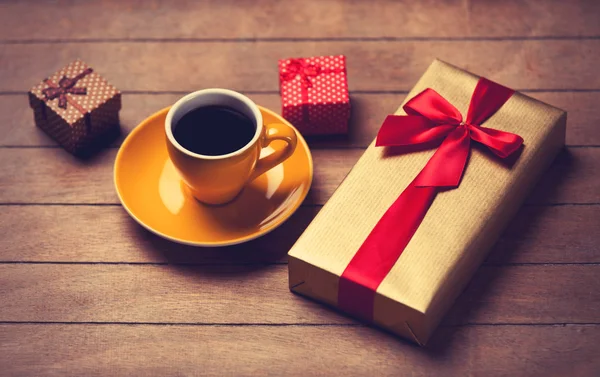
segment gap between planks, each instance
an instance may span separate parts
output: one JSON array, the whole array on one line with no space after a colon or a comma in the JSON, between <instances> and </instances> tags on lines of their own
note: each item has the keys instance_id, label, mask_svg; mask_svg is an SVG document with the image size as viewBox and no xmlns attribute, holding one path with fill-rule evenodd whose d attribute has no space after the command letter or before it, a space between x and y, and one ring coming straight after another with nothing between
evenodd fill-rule
<instances>
[{"instance_id":1,"label":"gap between planks","mask_svg":"<svg viewBox=\"0 0 600 377\"><path fill-rule=\"evenodd\" d=\"M122 203L83 203L85 202L78 203L42 202L0 202L0 206L54 206L61 207L59 206L72 207L120 207ZM523 203L522 207L548 207L571 206L596 206L600 205L600 202L578 203L563 202L561 203ZM306 208L319 208L324 206L324 204L314 203L304 203L300 206ZM38 148L36 147L26 147L29 148Z\"/></svg>"},{"instance_id":2,"label":"gap between planks","mask_svg":"<svg viewBox=\"0 0 600 377\"><path fill-rule=\"evenodd\" d=\"M600 92L600 88L528 88L516 89L514 90L525 94L532 93L593 93ZM190 93L190 91L162 90L150 91L152 90L124 90L120 93L127 95L184 95ZM349 92L350 96L357 95L373 95L392 94L405 95L410 92L407 90L354 90ZM250 95L256 94L263 95L278 95L280 94L279 90L243 90L244 93ZM9 91L0 91L0 96L28 95L27 91Z\"/></svg>"},{"instance_id":3,"label":"gap between planks","mask_svg":"<svg viewBox=\"0 0 600 377\"><path fill-rule=\"evenodd\" d=\"M61 149L62 147L58 145L0 145L0 149ZM336 146L319 145L315 145L310 147L311 150L339 150L337 149L346 150L366 150L366 147L349 145L347 146L340 145ZM576 149L583 148L599 148L600 145L570 145L566 144L565 147L570 148ZM121 145L111 145L104 148L104 150L119 149Z\"/></svg>"},{"instance_id":4,"label":"gap between planks","mask_svg":"<svg viewBox=\"0 0 600 377\"><path fill-rule=\"evenodd\" d=\"M217 267L254 266L269 266L288 265L288 261L256 262L223 263L213 262L208 262L204 263L198 262L194 263L168 262L113 262L91 261L11 261L6 261L0 260L0 264L42 265L108 265L110 266L115 265L134 266L138 265L145 266L179 266L192 267L197 266L208 267L213 266ZM482 265L494 267L538 266L600 266L600 262L509 262L501 263L484 261Z\"/></svg>"},{"instance_id":5,"label":"gap between planks","mask_svg":"<svg viewBox=\"0 0 600 377\"><path fill-rule=\"evenodd\" d=\"M417 36L407 37L284 37L236 38L200 38L188 37L166 38L84 38L80 39L72 38L40 39L6 39L0 40L0 44L10 45L45 44L62 44L85 43L89 44L110 43L256 43L305 42L362 42L366 43L373 42L475 42L516 41L555 41L600 40L600 35L578 36L542 35L540 36L507 36L503 37L483 36L461 37L421 37Z\"/></svg>"},{"instance_id":6,"label":"gap between planks","mask_svg":"<svg viewBox=\"0 0 600 377\"><path fill-rule=\"evenodd\" d=\"M96 322L84 321L80 322L50 321L0 321L0 326L7 325L77 325L84 326L88 325L105 326L161 326L176 327L180 326L185 327L343 327L351 327L374 328L372 325L360 323L214 323L192 322L104 322L100 321ZM478 327L522 327L526 326L539 327L562 327L575 326L588 327L600 326L600 323L592 322L590 323L562 322L560 323L484 323L440 324L438 328Z\"/></svg>"}]
</instances>

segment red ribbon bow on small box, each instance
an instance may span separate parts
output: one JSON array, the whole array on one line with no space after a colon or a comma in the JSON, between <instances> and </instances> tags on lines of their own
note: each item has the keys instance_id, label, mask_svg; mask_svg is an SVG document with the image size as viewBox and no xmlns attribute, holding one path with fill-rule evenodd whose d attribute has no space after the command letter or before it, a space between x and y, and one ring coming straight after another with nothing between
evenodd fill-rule
<instances>
[{"instance_id":1,"label":"red ribbon bow on small box","mask_svg":"<svg viewBox=\"0 0 600 377\"><path fill-rule=\"evenodd\" d=\"M294 79L299 76L302 83L302 87L305 89L312 87L312 83L310 78L318 76L321 72L321 67L317 65L311 63L307 63L304 59L290 59L290 61L280 73L280 79L283 81L288 81ZM327 73L335 72L339 72L339 70L327 70L326 74Z\"/></svg>"},{"instance_id":2,"label":"red ribbon bow on small box","mask_svg":"<svg viewBox=\"0 0 600 377\"><path fill-rule=\"evenodd\" d=\"M415 145L439 141L441 145L423 169L386 212L372 230L341 276L339 284L338 303L340 308L366 320L372 320L374 299L376 290L398 259L421 223L436 195L441 189L458 187L466 165L472 140L487 146L497 156L504 159L518 151L524 142L519 135L480 126L499 110L515 91L481 77L473 93L465 122L459 111L444 98L432 89L426 89L404 105L406 116L387 116L377 136L376 146L402 146Z\"/></svg>"}]
</instances>

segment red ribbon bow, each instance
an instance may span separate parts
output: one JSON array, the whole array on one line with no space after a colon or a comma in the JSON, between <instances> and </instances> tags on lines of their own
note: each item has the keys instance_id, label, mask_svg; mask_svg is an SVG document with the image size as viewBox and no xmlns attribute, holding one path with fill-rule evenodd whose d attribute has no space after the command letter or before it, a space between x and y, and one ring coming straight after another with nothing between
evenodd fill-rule
<instances>
[{"instance_id":1,"label":"red ribbon bow","mask_svg":"<svg viewBox=\"0 0 600 377\"><path fill-rule=\"evenodd\" d=\"M307 63L304 59L290 59L290 61L280 73L280 79L283 81L289 81L294 79L299 76L302 83L303 90L312 87L312 83L310 78L318 76L321 72L321 67L311 63Z\"/></svg>"},{"instance_id":2,"label":"red ribbon bow","mask_svg":"<svg viewBox=\"0 0 600 377\"><path fill-rule=\"evenodd\" d=\"M340 278L338 297L338 307L362 318L372 321L374 296L378 287L394 265L419 226L440 188L454 188L458 187L466 165L472 140L487 146L498 157L505 158L516 152L524 142L519 135L480 126L490 117L499 110L515 91L481 77L473 93L465 122L458 110L438 93L428 88L407 102L403 108L408 115L404 116L391 115L386 118L377 136L376 146L404 146L440 142L440 146L423 169L380 219L351 261Z\"/></svg>"},{"instance_id":3,"label":"red ribbon bow","mask_svg":"<svg viewBox=\"0 0 600 377\"><path fill-rule=\"evenodd\" d=\"M72 78L68 78L64 76L60 79L58 85L53 83L47 79L45 81L50 87L43 89L42 92L46 98L46 100L52 100L58 98L58 106L63 109L67 109L67 102L69 102L81 112L85 114L85 110L70 101L66 94L87 95L87 88L75 87L75 84L82 78L93 71L92 68L88 68L78 75Z\"/></svg>"}]
</instances>

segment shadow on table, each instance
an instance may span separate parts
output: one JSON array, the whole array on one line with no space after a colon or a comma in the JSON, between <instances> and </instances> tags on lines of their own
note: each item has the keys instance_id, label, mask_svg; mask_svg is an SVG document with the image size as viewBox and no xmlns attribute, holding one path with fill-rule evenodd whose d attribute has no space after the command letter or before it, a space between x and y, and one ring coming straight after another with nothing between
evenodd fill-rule
<instances>
[{"instance_id":1,"label":"shadow on table","mask_svg":"<svg viewBox=\"0 0 600 377\"><path fill-rule=\"evenodd\" d=\"M73 156L78 160L79 163L86 164L94 164L97 160L102 159L104 154L110 153L111 148L107 148L107 146L113 145L116 141L121 139L123 132L120 123L116 123L109 128L104 134L97 136L94 140L90 142Z\"/></svg>"},{"instance_id":2,"label":"shadow on table","mask_svg":"<svg viewBox=\"0 0 600 377\"><path fill-rule=\"evenodd\" d=\"M379 126L385 117L374 120L372 115L377 113L382 109L381 105L374 105L373 101L365 100L364 96L358 96L350 95L351 111L347 133L336 135L306 135L304 136L308 144L311 148L321 148L325 147L332 148L365 148L372 142L376 135ZM376 124L372 124L375 120Z\"/></svg>"},{"instance_id":3,"label":"shadow on table","mask_svg":"<svg viewBox=\"0 0 600 377\"><path fill-rule=\"evenodd\" d=\"M523 239L532 229L536 228L543 216L545 210L530 211L531 206L525 205L518 213L503 234L484 263L484 267L480 268L473 278L459 297L434 334L424 352L436 356L444 354L464 338L460 333L470 326L495 324L485 320L485 307L488 295L501 278L504 268L497 267L499 265L510 266L520 253L526 252L527 244L517 241ZM526 202L531 204L553 203L568 182L564 178L566 172L576 170L578 162L568 150L564 149L560 153L549 169L543 175ZM510 323L509 319L501 323ZM502 313L498 313L499 318Z\"/></svg>"},{"instance_id":4,"label":"shadow on table","mask_svg":"<svg viewBox=\"0 0 600 377\"><path fill-rule=\"evenodd\" d=\"M179 244L160 237L150 232L132 220L129 221L130 231L136 241L147 254L147 258L158 263L165 263L175 265L195 265L199 266L206 265L254 265L257 269L262 265L287 263L287 253L292 246L320 209L316 206L303 206L283 224L278 228L263 237L242 244L223 247L196 247Z\"/></svg>"}]
</instances>

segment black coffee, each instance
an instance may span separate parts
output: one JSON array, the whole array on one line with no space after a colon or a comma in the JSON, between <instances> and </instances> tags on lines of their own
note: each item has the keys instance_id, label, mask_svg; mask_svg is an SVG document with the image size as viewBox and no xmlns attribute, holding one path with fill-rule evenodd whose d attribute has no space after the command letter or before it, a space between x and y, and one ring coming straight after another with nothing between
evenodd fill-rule
<instances>
[{"instance_id":1,"label":"black coffee","mask_svg":"<svg viewBox=\"0 0 600 377\"><path fill-rule=\"evenodd\" d=\"M227 154L243 148L253 137L256 129L253 121L242 113L234 109L224 106L213 105L195 109L184 115L175 125L173 134L178 143L186 149L197 154L214 156Z\"/></svg>"}]
</instances>

